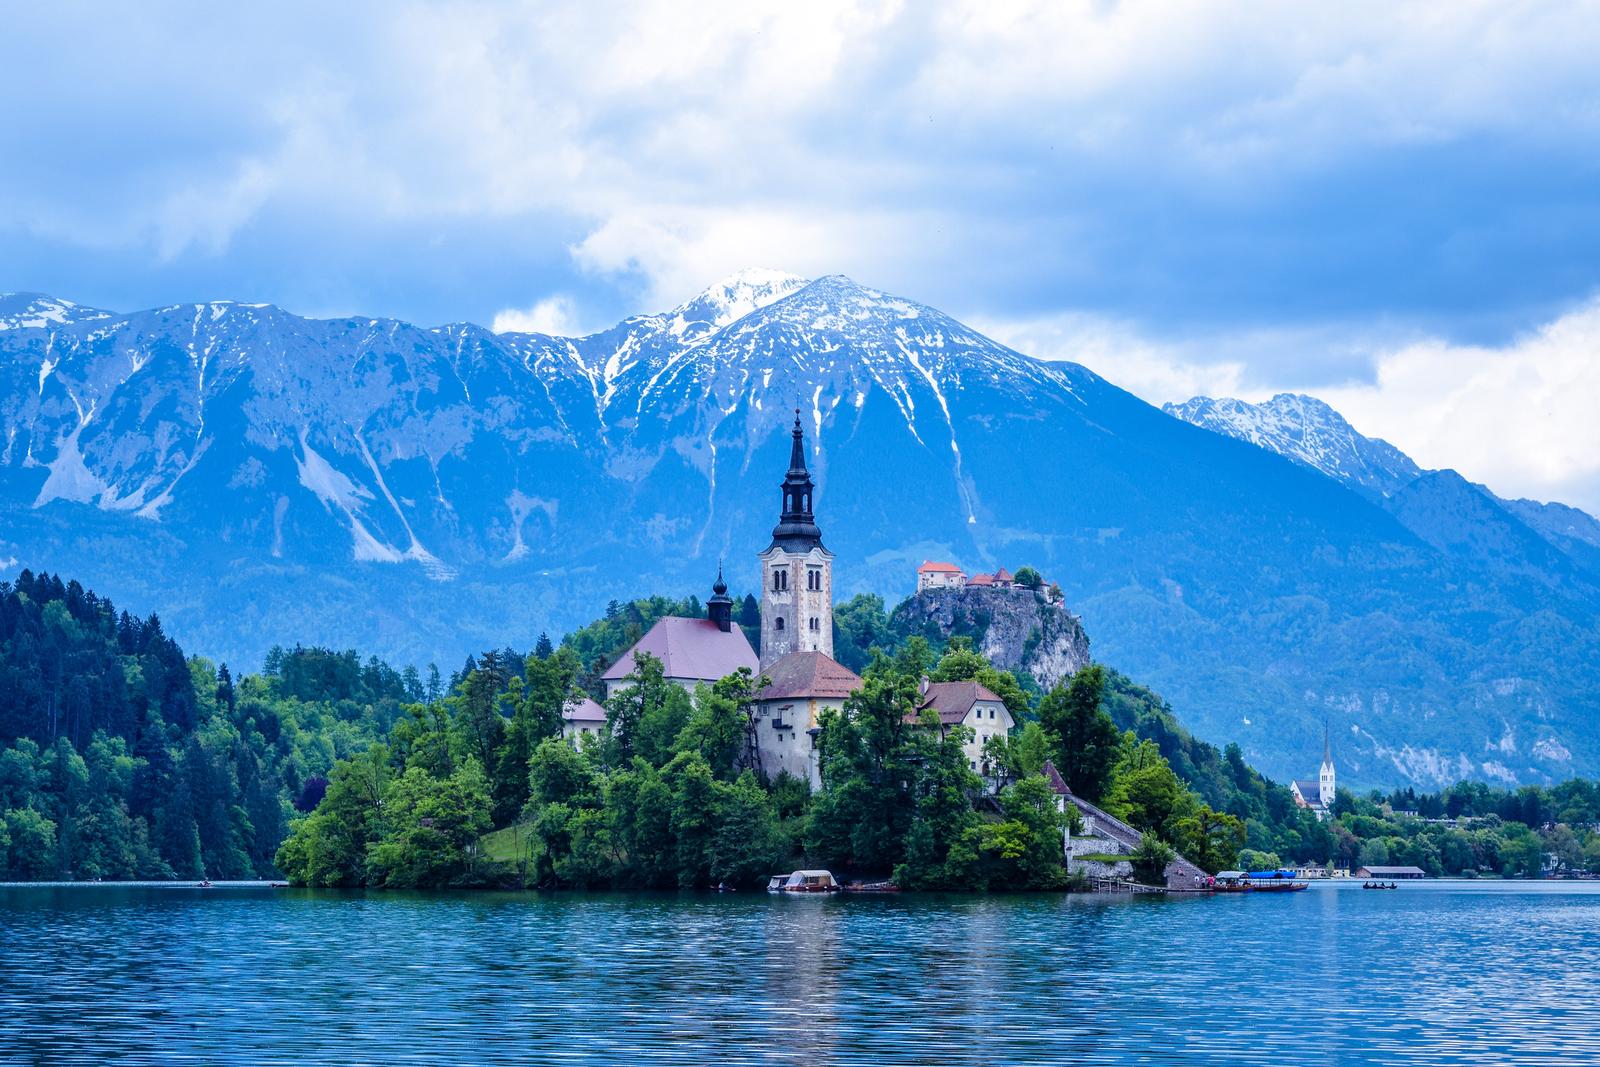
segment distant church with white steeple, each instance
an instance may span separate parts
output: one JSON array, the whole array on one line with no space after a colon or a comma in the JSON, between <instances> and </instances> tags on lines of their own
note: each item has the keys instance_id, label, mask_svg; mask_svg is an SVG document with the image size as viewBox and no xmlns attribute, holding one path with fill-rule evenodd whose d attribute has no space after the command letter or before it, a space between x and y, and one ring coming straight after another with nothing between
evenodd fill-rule
<instances>
[{"instance_id":1,"label":"distant church with white steeple","mask_svg":"<svg viewBox=\"0 0 1600 1067\"><path fill-rule=\"evenodd\" d=\"M1320 821L1329 816L1336 794L1336 776L1331 754L1331 739L1325 724L1324 735L1324 757L1319 770L1318 780L1296 780L1291 783L1291 790L1298 806L1312 810Z\"/></svg>"}]
</instances>

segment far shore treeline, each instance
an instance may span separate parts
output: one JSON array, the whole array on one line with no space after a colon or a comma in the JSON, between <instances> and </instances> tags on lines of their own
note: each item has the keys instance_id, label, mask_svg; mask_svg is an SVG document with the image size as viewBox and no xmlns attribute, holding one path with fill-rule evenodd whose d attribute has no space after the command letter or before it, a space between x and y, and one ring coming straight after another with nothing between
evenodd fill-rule
<instances>
[{"instance_id":1,"label":"far shore treeline","mask_svg":"<svg viewBox=\"0 0 1600 1067\"><path fill-rule=\"evenodd\" d=\"M447 676L319 648L275 648L260 674L234 678L226 666L184 654L153 615L139 619L71 581L27 571L0 587L0 880L287 878L310 885L425 887L505 885L650 888L752 885L799 865L894 879L907 888L1065 889L1059 851L1063 822L1039 768L1052 759L1076 792L1147 834L1135 866L1149 876L1173 847L1209 870L1290 863L1413 864L1434 875L1505 876L1600 873L1600 785L1586 781L1506 789L1465 782L1437 793L1339 794L1326 823L1295 805L1289 790L1256 774L1235 744L1222 749L1189 736L1161 697L1106 666L1091 666L1050 692L992 667L962 637L939 642L895 631L879 597L860 596L836 609L838 658L865 678L846 715L827 718L818 739L823 788L783 776L770 783L739 763L757 679L742 673L691 693L661 679L660 664L641 656L634 685L608 701L609 727L599 742L576 750L560 738L562 704L578 691L599 698L598 675L659 616L702 613L699 603L658 597L608 606L603 618L555 643L542 636L533 651L486 650ZM1005 699L1020 728L990 743L987 783L970 770L958 742L907 722L921 678L981 681Z\"/></svg>"}]
</instances>

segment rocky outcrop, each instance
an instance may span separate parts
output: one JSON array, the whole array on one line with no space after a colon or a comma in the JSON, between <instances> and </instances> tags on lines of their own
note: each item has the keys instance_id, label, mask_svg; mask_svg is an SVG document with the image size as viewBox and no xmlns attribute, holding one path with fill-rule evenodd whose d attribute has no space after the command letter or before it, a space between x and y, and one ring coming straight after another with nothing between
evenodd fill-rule
<instances>
[{"instance_id":1,"label":"rocky outcrop","mask_svg":"<svg viewBox=\"0 0 1600 1067\"><path fill-rule=\"evenodd\" d=\"M960 589L924 590L899 604L890 623L902 634L922 634L942 642L952 636L971 636L976 647L994 666L1016 673L1027 673L1046 690L1090 663L1089 642L1080 621L1058 601L1050 601L1044 593L1018 587L1009 589L977 586Z\"/></svg>"}]
</instances>

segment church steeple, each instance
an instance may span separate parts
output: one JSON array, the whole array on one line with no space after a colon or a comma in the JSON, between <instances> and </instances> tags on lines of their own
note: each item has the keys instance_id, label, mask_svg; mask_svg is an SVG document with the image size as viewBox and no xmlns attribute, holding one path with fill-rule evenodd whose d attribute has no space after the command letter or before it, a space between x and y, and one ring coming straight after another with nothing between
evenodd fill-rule
<instances>
[{"instance_id":1,"label":"church steeple","mask_svg":"<svg viewBox=\"0 0 1600 1067\"><path fill-rule=\"evenodd\" d=\"M760 662L764 669L791 653L818 652L831 657L833 649L832 554L823 546L813 510L814 485L807 467L803 425L797 408L793 427L789 468L781 484L781 514L770 546L761 553L762 578Z\"/></svg>"},{"instance_id":2,"label":"church steeple","mask_svg":"<svg viewBox=\"0 0 1600 1067\"><path fill-rule=\"evenodd\" d=\"M716 580L713 586L713 594L707 603L707 614L710 621L715 622L722 632L731 632L732 601L727 592L727 586L723 578L721 561L719 567Z\"/></svg>"},{"instance_id":3,"label":"church steeple","mask_svg":"<svg viewBox=\"0 0 1600 1067\"><path fill-rule=\"evenodd\" d=\"M804 433L798 407L795 413L789 469L781 485L781 506L780 521L773 531L773 545L792 552L804 552L821 545L820 530L815 522L812 503L814 486L805 462Z\"/></svg>"}]
</instances>

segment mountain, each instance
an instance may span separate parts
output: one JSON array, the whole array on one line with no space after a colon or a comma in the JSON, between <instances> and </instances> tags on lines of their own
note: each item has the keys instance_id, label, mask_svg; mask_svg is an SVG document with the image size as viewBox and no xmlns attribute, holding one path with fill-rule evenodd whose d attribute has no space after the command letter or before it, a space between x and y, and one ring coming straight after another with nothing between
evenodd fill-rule
<instances>
[{"instance_id":1,"label":"mountain","mask_svg":"<svg viewBox=\"0 0 1600 1067\"><path fill-rule=\"evenodd\" d=\"M931 308L833 276L808 281L763 270L735 276L676 308L581 337L494 333L466 323L427 328L383 318L305 319L268 305L213 302L115 315L32 294L0 300L0 564L72 571L120 601L170 604L162 623L188 646L248 669L275 643L315 642L448 669L469 653L572 628L610 601L650 592L704 594L720 559L747 589L775 521L789 428L799 409L819 486L816 503L841 599L865 591L900 600L922 558L951 558L973 571L1031 564L1060 585L1102 659L1162 691L1199 736L1240 743L1253 761L1280 778L1307 773L1321 759L1323 723L1332 727L1343 782L1436 784L1464 776L1533 781L1599 771L1600 593L1581 567L1486 567L1469 541L1421 537L1377 499L1284 457L1170 417L1076 364L1033 361Z\"/></svg>"},{"instance_id":2,"label":"mountain","mask_svg":"<svg viewBox=\"0 0 1600 1067\"><path fill-rule=\"evenodd\" d=\"M1315 469L1380 503L1418 536L1441 550L1462 552L1469 562L1516 567L1530 561L1538 571L1563 571L1574 566L1600 579L1600 520L1566 504L1504 499L1451 471L1426 471L1387 441L1363 436L1336 410L1314 397L1281 393L1263 404L1201 397L1163 407L1167 413L1198 426L1255 445ZM1567 558L1556 560L1549 551L1552 546Z\"/></svg>"},{"instance_id":3,"label":"mountain","mask_svg":"<svg viewBox=\"0 0 1600 1067\"><path fill-rule=\"evenodd\" d=\"M1384 497L1413 481L1423 472L1411 459L1388 442L1360 435L1334 408L1311 396L1283 393L1260 405L1230 398L1195 397L1181 404L1164 404L1165 412L1208 430L1245 441L1301 463L1369 495Z\"/></svg>"}]
</instances>

